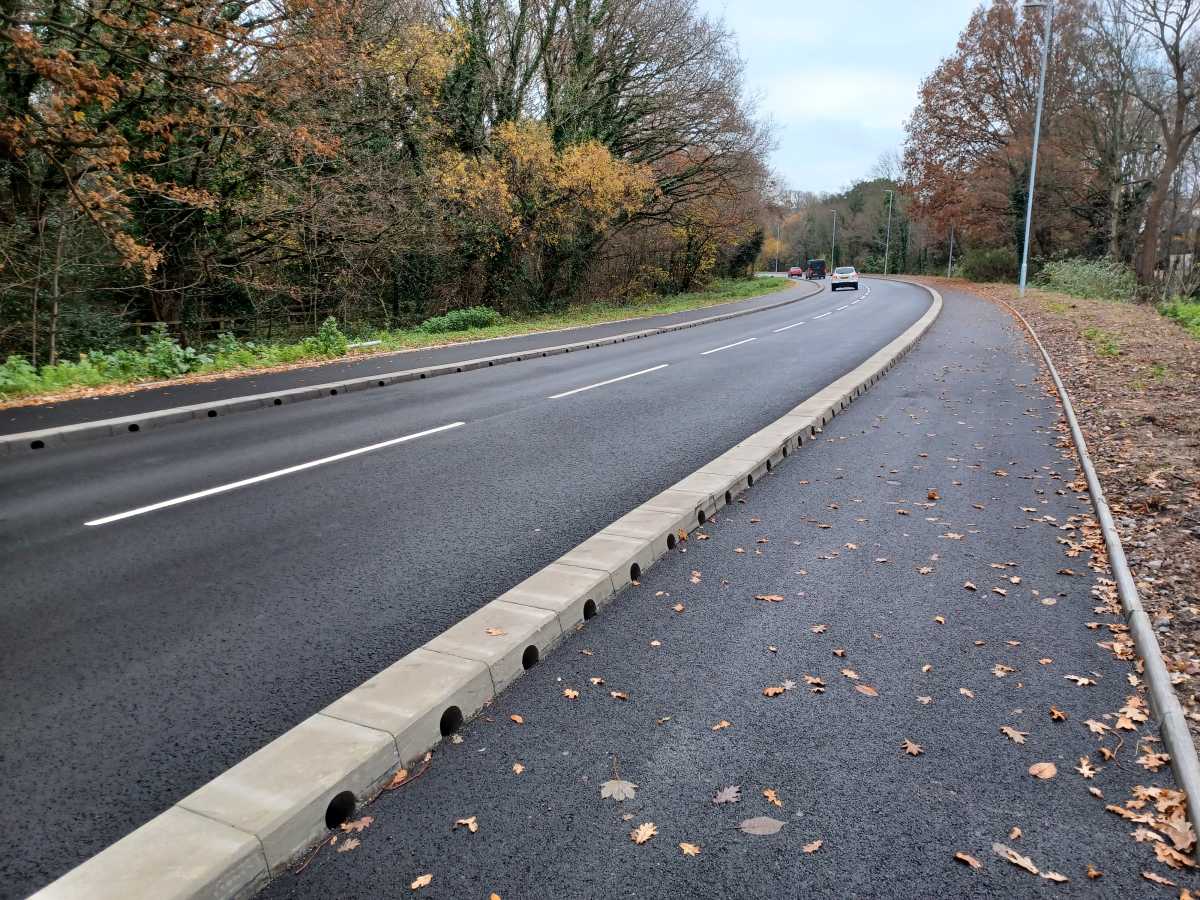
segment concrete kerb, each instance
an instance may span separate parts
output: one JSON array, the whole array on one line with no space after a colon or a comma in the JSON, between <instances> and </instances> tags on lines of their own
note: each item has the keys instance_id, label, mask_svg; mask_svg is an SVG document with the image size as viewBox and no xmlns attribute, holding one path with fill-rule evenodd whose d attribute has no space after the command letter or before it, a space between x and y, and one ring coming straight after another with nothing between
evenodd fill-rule
<instances>
[{"instance_id":1,"label":"concrete kerb","mask_svg":"<svg viewBox=\"0 0 1200 900\"><path fill-rule=\"evenodd\" d=\"M142 432L180 423L220 417L234 413L273 408L279 406L413 381L589 349L686 329L772 310L811 298L822 292L823 286L818 285L816 290L795 298L760 306L612 336L467 360L459 362L342 380L323 384L264 393L146 413L0 436L0 456L26 451L32 452L61 445Z\"/></svg>"},{"instance_id":2,"label":"concrete kerb","mask_svg":"<svg viewBox=\"0 0 1200 900\"><path fill-rule=\"evenodd\" d=\"M1129 567L1123 546L1066 387L1048 352L1033 327L1017 309L1004 301L1000 301L1025 329L1041 355L1054 384L1079 457L1080 463L1104 538L1109 561L1125 618L1144 666L1144 674L1151 702L1171 763L1177 785L1186 793L1188 814L1194 828L1200 829L1200 763L1183 710L1164 662L1152 623L1142 607L1132 572Z\"/></svg>"},{"instance_id":3,"label":"concrete kerb","mask_svg":"<svg viewBox=\"0 0 1200 900\"><path fill-rule=\"evenodd\" d=\"M942 298L927 287L934 301L921 319L869 360L761 431L607 527L554 562L255 753L173 807L34 895L41 900L87 897L198 898L249 896L353 815L356 807L374 798L399 769L425 754L488 704L502 690L654 564L672 540L691 533L767 471L768 461L782 458L783 447L800 447L863 387L872 383L920 338L941 313Z\"/></svg>"}]
</instances>

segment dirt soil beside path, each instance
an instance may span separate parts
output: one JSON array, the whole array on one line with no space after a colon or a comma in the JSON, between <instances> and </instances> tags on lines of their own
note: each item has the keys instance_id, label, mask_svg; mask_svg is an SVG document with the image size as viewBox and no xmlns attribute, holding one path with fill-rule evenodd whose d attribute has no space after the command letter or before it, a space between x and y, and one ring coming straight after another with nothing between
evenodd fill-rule
<instances>
[{"instance_id":1,"label":"dirt soil beside path","mask_svg":"<svg viewBox=\"0 0 1200 900\"><path fill-rule=\"evenodd\" d=\"M1194 738L1200 738L1200 343L1181 327L1147 306L1086 299L1032 289L1022 301L1012 285L976 284L956 279L927 278L914 280L973 293L987 299L1008 301L1023 314L1038 332L1068 388L1117 525L1145 607L1156 628L1167 668L1171 671Z\"/></svg>"}]
</instances>

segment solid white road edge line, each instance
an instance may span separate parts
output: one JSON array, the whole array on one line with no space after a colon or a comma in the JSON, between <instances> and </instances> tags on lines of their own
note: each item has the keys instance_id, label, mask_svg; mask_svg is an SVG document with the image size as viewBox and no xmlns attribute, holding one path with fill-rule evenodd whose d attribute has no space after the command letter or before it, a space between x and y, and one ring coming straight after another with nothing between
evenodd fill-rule
<instances>
[{"instance_id":1,"label":"solid white road edge line","mask_svg":"<svg viewBox=\"0 0 1200 900\"><path fill-rule=\"evenodd\" d=\"M587 386L578 388L558 394L552 396L547 399L559 399L587 391L619 382L653 372L666 368L670 364L662 364L657 366Z\"/></svg>"},{"instance_id":2,"label":"solid white road edge line","mask_svg":"<svg viewBox=\"0 0 1200 900\"><path fill-rule=\"evenodd\" d=\"M466 422L457 422L445 425L293 466L134 509L109 516L85 522L86 527L100 526L174 506L242 488L247 486L371 452L463 426Z\"/></svg>"},{"instance_id":3,"label":"solid white road edge line","mask_svg":"<svg viewBox=\"0 0 1200 900\"><path fill-rule=\"evenodd\" d=\"M786 331L804 324L806 323L804 321L800 321L784 327L776 329L771 333L777 334Z\"/></svg>"},{"instance_id":4,"label":"solid white road edge line","mask_svg":"<svg viewBox=\"0 0 1200 900\"><path fill-rule=\"evenodd\" d=\"M703 356L709 355L746 344L757 340L757 338L750 338L748 339L706 351L700 354Z\"/></svg>"}]
</instances>

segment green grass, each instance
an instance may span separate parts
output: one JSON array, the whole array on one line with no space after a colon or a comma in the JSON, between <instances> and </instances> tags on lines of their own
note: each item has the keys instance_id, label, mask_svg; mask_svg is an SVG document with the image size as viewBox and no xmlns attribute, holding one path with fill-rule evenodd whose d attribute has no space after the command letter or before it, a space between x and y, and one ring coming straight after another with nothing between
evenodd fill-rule
<instances>
[{"instance_id":1,"label":"green grass","mask_svg":"<svg viewBox=\"0 0 1200 900\"><path fill-rule=\"evenodd\" d=\"M1083 337L1090 342L1098 355L1107 358L1114 358L1120 356L1121 350L1116 336L1097 328L1091 327L1083 330Z\"/></svg>"},{"instance_id":2,"label":"green grass","mask_svg":"<svg viewBox=\"0 0 1200 900\"><path fill-rule=\"evenodd\" d=\"M1166 316L1178 322L1195 337L1200 338L1200 301L1178 299L1161 307L1160 311Z\"/></svg>"},{"instance_id":3,"label":"green grass","mask_svg":"<svg viewBox=\"0 0 1200 900\"><path fill-rule=\"evenodd\" d=\"M326 320L317 334L293 343L275 344L241 341L227 334L202 349L183 348L162 332L147 336L141 349L85 353L80 359L34 369L24 358L13 356L0 365L0 401L31 398L77 388L167 380L190 375L261 370L282 365L309 362L314 364L378 352L410 350L478 340L537 333L704 308L782 291L791 285L787 278L762 278L718 281L704 291L662 297L652 295L626 303L603 302L574 306L563 311L507 320L488 310L462 310L429 320L412 329L379 331L362 335L360 339L380 342L362 350L347 349L347 340L333 319ZM472 325L490 321L492 325Z\"/></svg>"}]
</instances>

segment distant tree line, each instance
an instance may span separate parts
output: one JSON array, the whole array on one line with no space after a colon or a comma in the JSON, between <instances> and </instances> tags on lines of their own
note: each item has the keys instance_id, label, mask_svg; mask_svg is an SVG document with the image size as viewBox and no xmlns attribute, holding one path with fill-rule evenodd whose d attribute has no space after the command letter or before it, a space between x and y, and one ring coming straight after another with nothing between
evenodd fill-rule
<instances>
[{"instance_id":1,"label":"distant tree line","mask_svg":"<svg viewBox=\"0 0 1200 900\"><path fill-rule=\"evenodd\" d=\"M579 299L689 290L717 274L744 272L758 254L768 139L743 94L741 65L731 34L682 0L0 0L0 50L6 68L0 90L0 352L19 352L37 363L131 340L130 322L167 322L187 336L203 327L311 331L327 316L379 325L410 324L447 310L483 305L508 313L557 309Z\"/></svg>"},{"instance_id":2,"label":"distant tree line","mask_svg":"<svg viewBox=\"0 0 1200 900\"><path fill-rule=\"evenodd\" d=\"M1200 242L1200 156L1195 143L1200 130L1200 3L1195 0L1056 0L1030 252L1038 263L1069 257L1103 258L1133 267L1147 294L1194 290L1200 268L1193 265ZM1024 9L1020 0L994 0L975 11L955 50L925 81L908 127L903 169L914 217L945 241L953 227L966 247L990 252L993 267L1015 275L1023 234L1045 8Z\"/></svg>"}]
</instances>

